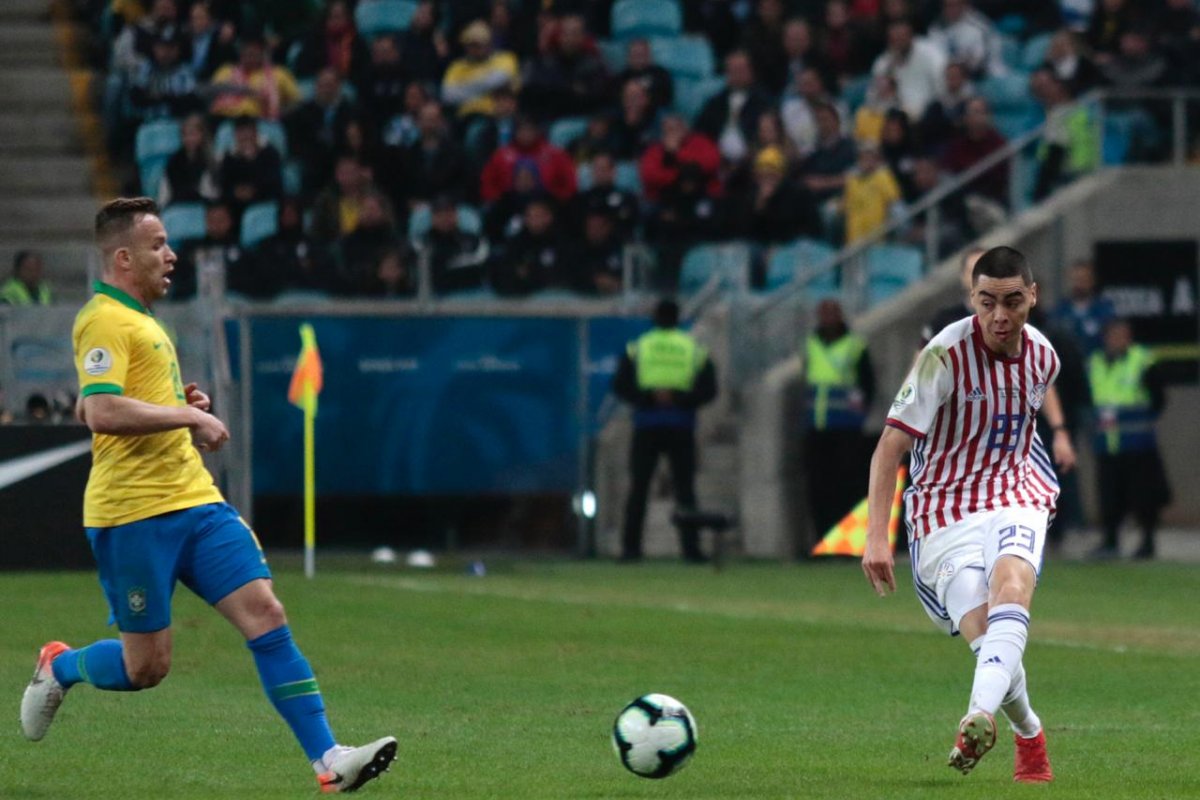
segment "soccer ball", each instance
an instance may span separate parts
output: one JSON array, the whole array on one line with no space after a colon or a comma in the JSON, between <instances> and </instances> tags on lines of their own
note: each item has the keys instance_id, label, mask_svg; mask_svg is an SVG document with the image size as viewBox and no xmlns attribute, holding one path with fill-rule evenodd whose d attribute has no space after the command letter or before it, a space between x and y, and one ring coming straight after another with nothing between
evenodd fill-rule
<instances>
[{"instance_id":1,"label":"soccer ball","mask_svg":"<svg viewBox=\"0 0 1200 800\"><path fill-rule=\"evenodd\" d=\"M618 715L613 725L612 738L615 751L626 769L642 777L657 779L668 777L683 768L695 751L697 736L696 722L686 707L676 699L663 694L647 694L631 702Z\"/></svg>"}]
</instances>

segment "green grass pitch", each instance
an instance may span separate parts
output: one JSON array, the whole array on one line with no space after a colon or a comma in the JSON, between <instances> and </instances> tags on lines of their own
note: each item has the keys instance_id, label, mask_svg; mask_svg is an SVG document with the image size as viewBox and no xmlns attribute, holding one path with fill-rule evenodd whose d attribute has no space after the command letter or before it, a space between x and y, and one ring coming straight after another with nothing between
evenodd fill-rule
<instances>
[{"instance_id":1,"label":"green grass pitch","mask_svg":"<svg viewBox=\"0 0 1200 800\"><path fill-rule=\"evenodd\" d=\"M343 741L357 744L390 732L401 740L394 770L359 796L387 798L837 798L1163 798L1200 797L1200 583L1195 566L1050 563L1036 598L1027 660L1034 703L1046 724L1057 780L1050 786L1019 786L1011 782L1013 743L1005 725L996 749L966 778L943 766L967 698L973 663L964 643L941 636L926 619L908 585L908 565L899 564L900 592L885 601L872 595L856 564L736 565L723 572L654 563L621 568L608 563L508 562L491 564L487 577L470 577L454 566L432 573L373 566L362 560L324 561L317 579L309 583L289 564L276 565L278 588L298 640L318 673L335 730ZM0 679L9 712L0 740L0 798L288 798L313 796L316 784L300 751L261 693L250 656L234 631L181 587L175 602L175 657L171 676L155 690L123 696L81 687L72 691L45 741L33 744L20 737L16 710L38 646L50 637L80 644L106 635L105 609L94 575L76 573L0 575L0 602L6 625L0 644ZM688 704L700 726L698 752L688 768L666 781L642 780L622 770L608 742L615 713L634 696L653 691L671 694Z\"/></svg>"}]
</instances>

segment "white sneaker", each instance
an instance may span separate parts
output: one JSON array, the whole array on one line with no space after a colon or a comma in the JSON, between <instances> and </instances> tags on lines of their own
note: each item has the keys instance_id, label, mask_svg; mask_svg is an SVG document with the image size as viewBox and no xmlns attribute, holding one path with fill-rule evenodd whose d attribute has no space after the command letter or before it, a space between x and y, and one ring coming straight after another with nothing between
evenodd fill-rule
<instances>
[{"instance_id":1,"label":"white sneaker","mask_svg":"<svg viewBox=\"0 0 1200 800\"><path fill-rule=\"evenodd\" d=\"M320 789L323 793L343 792L352 792L389 769L397 751L397 742L394 737L388 736L361 747L341 747L331 756L327 756L324 760L327 771L317 776Z\"/></svg>"},{"instance_id":2,"label":"white sneaker","mask_svg":"<svg viewBox=\"0 0 1200 800\"><path fill-rule=\"evenodd\" d=\"M24 693L21 705L21 723L24 736L31 741L38 741L44 738L66 693L66 689L55 679L51 664L57 656L70 649L64 642L52 641L41 648L33 676Z\"/></svg>"}]
</instances>

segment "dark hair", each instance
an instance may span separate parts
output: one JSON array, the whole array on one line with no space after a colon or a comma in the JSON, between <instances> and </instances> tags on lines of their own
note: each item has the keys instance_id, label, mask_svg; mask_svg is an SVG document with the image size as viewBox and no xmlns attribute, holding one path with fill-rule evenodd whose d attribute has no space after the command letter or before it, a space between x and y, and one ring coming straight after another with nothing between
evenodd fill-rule
<instances>
[{"instance_id":1,"label":"dark hair","mask_svg":"<svg viewBox=\"0 0 1200 800\"><path fill-rule=\"evenodd\" d=\"M33 257L37 255L34 251L25 249L16 252L13 259L13 268L14 274L17 272L28 258Z\"/></svg>"},{"instance_id":2,"label":"dark hair","mask_svg":"<svg viewBox=\"0 0 1200 800\"><path fill-rule=\"evenodd\" d=\"M678 326L680 311L678 304L673 299L667 298L662 298L656 305L653 314L653 321L656 326L662 328L673 328Z\"/></svg>"},{"instance_id":3,"label":"dark hair","mask_svg":"<svg viewBox=\"0 0 1200 800\"><path fill-rule=\"evenodd\" d=\"M102 206L95 219L95 240L101 246L114 236L127 234L145 215L160 215L158 204L150 197L137 197L135 198L118 198L110 201Z\"/></svg>"},{"instance_id":4,"label":"dark hair","mask_svg":"<svg viewBox=\"0 0 1200 800\"><path fill-rule=\"evenodd\" d=\"M1023 254L1015 249L1007 246L999 246L988 250L981 256L974 266L972 274L972 282L976 283L980 277L1003 278L1020 277L1025 286L1030 286L1033 281L1032 273Z\"/></svg>"}]
</instances>

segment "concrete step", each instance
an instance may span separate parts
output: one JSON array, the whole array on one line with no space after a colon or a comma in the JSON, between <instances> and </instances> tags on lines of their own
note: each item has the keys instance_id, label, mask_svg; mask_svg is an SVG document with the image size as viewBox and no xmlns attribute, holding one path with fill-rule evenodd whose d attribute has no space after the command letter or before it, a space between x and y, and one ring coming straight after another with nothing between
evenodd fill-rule
<instances>
[{"instance_id":1,"label":"concrete step","mask_svg":"<svg viewBox=\"0 0 1200 800\"><path fill-rule=\"evenodd\" d=\"M60 52L53 27L47 24L29 24L18 22L0 25L0 68L8 69L23 67L54 67L60 63Z\"/></svg>"},{"instance_id":2,"label":"concrete step","mask_svg":"<svg viewBox=\"0 0 1200 800\"><path fill-rule=\"evenodd\" d=\"M88 240L91 236L96 206L95 200L87 195L57 198L0 196L0 244L17 244L24 242L47 244L59 240Z\"/></svg>"},{"instance_id":3,"label":"concrete step","mask_svg":"<svg viewBox=\"0 0 1200 800\"><path fill-rule=\"evenodd\" d=\"M6 25L14 23L30 24L40 22L48 22L51 4L50 0L3 0L0 4L0 24Z\"/></svg>"},{"instance_id":4,"label":"concrete step","mask_svg":"<svg viewBox=\"0 0 1200 800\"><path fill-rule=\"evenodd\" d=\"M43 156L39 157L13 157L0 160L0 196L10 196L14 194L28 194L35 189L38 194L62 194L66 193L87 194L92 190L89 160L82 156Z\"/></svg>"},{"instance_id":5,"label":"concrete step","mask_svg":"<svg viewBox=\"0 0 1200 800\"><path fill-rule=\"evenodd\" d=\"M60 109L24 114L0 111L0 154L15 157L21 154L82 152L83 146L75 118L68 109Z\"/></svg>"},{"instance_id":6,"label":"concrete step","mask_svg":"<svg viewBox=\"0 0 1200 800\"><path fill-rule=\"evenodd\" d=\"M65 71L52 67L21 67L0 71L0 97L4 98L4 104L9 111L20 110L69 110L71 105L71 89L68 75Z\"/></svg>"}]
</instances>

